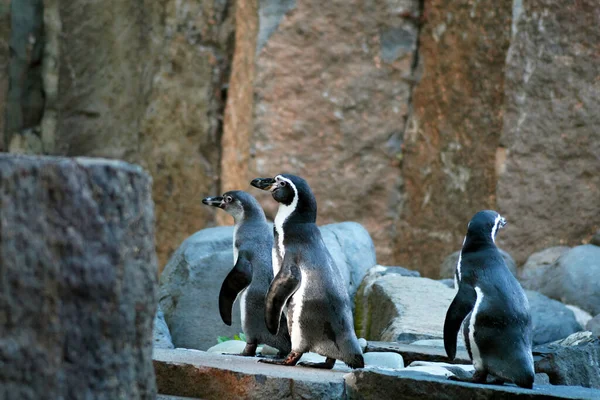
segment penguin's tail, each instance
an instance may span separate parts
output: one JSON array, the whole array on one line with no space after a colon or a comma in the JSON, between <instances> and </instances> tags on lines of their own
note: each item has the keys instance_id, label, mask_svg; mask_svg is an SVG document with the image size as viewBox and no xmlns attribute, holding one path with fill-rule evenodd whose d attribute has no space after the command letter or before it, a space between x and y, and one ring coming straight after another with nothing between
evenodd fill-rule
<instances>
[{"instance_id":1,"label":"penguin's tail","mask_svg":"<svg viewBox=\"0 0 600 400\"><path fill-rule=\"evenodd\" d=\"M343 360L349 367L353 369L360 368L364 368L364 359L362 354L354 354L356 355L352 355L345 360Z\"/></svg>"}]
</instances>

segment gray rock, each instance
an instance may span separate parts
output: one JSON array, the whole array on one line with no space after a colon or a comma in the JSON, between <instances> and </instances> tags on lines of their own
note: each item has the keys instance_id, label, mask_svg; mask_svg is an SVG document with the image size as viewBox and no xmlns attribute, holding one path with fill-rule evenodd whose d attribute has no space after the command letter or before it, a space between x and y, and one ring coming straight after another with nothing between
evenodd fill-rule
<instances>
[{"instance_id":1,"label":"gray rock","mask_svg":"<svg viewBox=\"0 0 600 400\"><path fill-rule=\"evenodd\" d=\"M571 334L582 330L573 312L563 304L555 300L553 300L535 291L525 290L526 294L530 304L531 310L533 330L533 345L544 344L568 337Z\"/></svg>"},{"instance_id":2,"label":"gray rock","mask_svg":"<svg viewBox=\"0 0 600 400\"><path fill-rule=\"evenodd\" d=\"M591 333L592 332L579 332L559 341L544 345L535 347L533 351L535 367L535 371L545 373L550 377L550 382L554 385L560 385L579 386L595 388L600 388L600 339Z\"/></svg>"},{"instance_id":3,"label":"gray rock","mask_svg":"<svg viewBox=\"0 0 600 400\"><path fill-rule=\"evenodd\" d=\"M153 399L156 395L152 355L152 329L156 306L156 287L157 265L154 245L153 204L151 197L151 179L141 168L122 162L97 159L72 159L49 157L29 157L0 154L0 274L1 278L0 303L1 336L0 343L0 397L19 399L61 399L86 398L121 399Z\"/></svg>"},{"instance_id":4,"label":"gray rock","mask_svg":"<svg viewBox=\"0 0 600 400\"><path fill-rule=\"evenodd\" d=\"M590 244L598 246L600 246L600 230L594 234L594 237L593 235L590 241Z\"/></svg>"},{"instance_id":5,"label":"gray rock","mask_svg":"<svg viewBox=\"0 0 600 400\"><path fill-rule=\"evenodd\" d=\"M239 304L235 302L231 328L222 322L218 309L218 296L222 282L233 266L232 239L233 227L217 227L201 230L185 240L172 257L160 277L160 304L165 316L175 347L205 350L216 344L218 335L231 337L241 332ZM343 276L350 295L353 295L367 270L375 264L374 246L368 233L360 224L349 222L327 225L321 228L324 240Z\"/></svg>"},{"instance_id":6,"label":"gray rock","mask_svg":"<svg viewBox=\"0 0 600 400\"><path fill-rule=\"evenodd\" d=\"M153 337L153 346L156 348L163 348L170 349L174 348L168 326L167 325L164 319L164 314L159 306L154 320Z\"/></svg>"},{"instance_id":7,"label":"gray rock","mask_svg":"<svg viewBox=\"0 0 600 400\"><path fill-rule=\"evenodd\" d=\"M365 277L356 296L355 326L357 330L357 334L371 340L411 342L421 339L443 338L443 325L448 307L455 296L455 291L436 281L427 278L409 277L391 273L384 267L378 266L371 269ZM461 334L458 341L462 340Z\"/></svg>"},{"instance_id":8,"label":"gray rock","mask_svg":"<svg viewBox=\"0 0 600 400\"><path fill-rule=\"evenodd\" d=\"M439 279L438 282L439 282L450 288L454 289L454 279L446 278L448 279Z\"/></svg>"},{"instance_id":9,"label":"gray rock","mask_svg":"<svg viewBox=\"0 0 600 400\"><path fill-rule=\"evenodd\" d=\"M589 313L576 306L570 305L567 304L566 307L574 313L575 317L581 328L581 330L585 330L587 323L592 319L592 315Z\"/></svg>"},{"instance_id":10,"label":"gray rock","mask_svg":"<svg viewBox=\"0 0 600 400\"><path fill-rule=\"evenodd\" d=\"M527 289L536 290L549 297L570 304L577 306L593 315L600 313L600 278L600 247L589 244L575 247L564 253L534 281L530 280L524 283Z\"/></svg>"},{"instance_id":11,"label":"gray rock","mask_svg":"<svg viewBox=\"0 0 600 400\"><path fill-rule=\"evenodd\" d=\"M454 275L460 252L461 251L456 251L444 259L440 268L439 277L441 279L454 279ZM516 278L517 274L517 267L515 262L513 258L505 250L499 249L500 252L505 261L508 268L513 274Z\"/></svg>"},{"instance_id":12,"label":"gray rock","mask_svg":"<svg viewBox=\"0 0 600 400\"><path fill-rule=\"evenodd\" d=\"M554 246L535 253L530 256L522 268L519 276L519 280L525 289L538 290L540 281L544 275L552 265L561 255L570 250L570 247L564 246Z\"/></svg>"},{"instance_id":13,"label":"gray rock","mask_svg":"<svg viewBox=\"0 0 600 400\"><path fill-rule=\"evenodd\" d=\"M259 11L259 26L260 28L257 40L257 53L261 50L267 42L270 37L276 30L281 20L286 13L295 8L296 2L295 0L260 0Z\"/></svg>"},{"instance_id":14,"label":"gray rock","mask_svg":"<svg viewBox=\"0 0 600 400\"><path fill-rule=\"evenodd\" d=\"M357 370L345 376L347 400L377 400L394 398L395 394L404 399L472 399L485 400L515 398L526 400L543 399L592 399L600 397L600 391L581 387L571 387L547 385L536 385L533 390L519 388L512 385L502 385L476 384L451 381L446 378L443 367L418 367L408 368L399 371L381 372Z\"/></svg>"},{"instance_id":15,"label":"gray rock","mask_svg":"<svg viewBox=\"0 0 600 400\"><path fill-rule=\"evenodd\" d=\"M600 337L600 313L593 318L586 324L586 329L587 331L591 331L594 336Z\"/></svg>"}]
</instances>

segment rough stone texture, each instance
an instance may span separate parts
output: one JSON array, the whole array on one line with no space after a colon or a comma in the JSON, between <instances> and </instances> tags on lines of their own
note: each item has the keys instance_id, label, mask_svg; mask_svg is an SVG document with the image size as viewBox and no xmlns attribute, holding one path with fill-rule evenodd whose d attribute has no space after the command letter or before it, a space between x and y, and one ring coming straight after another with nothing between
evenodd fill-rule
<instances>
[{"instance_id":1,"label":"rough stone texture","mask_svg":"<svg viewBox=\"0 0 600 400\"><path fill-rule=\"evenodd\" d=\"M367 271L354 297L354 319L355 329L359 337L367 333L368 328L367 325L369 321L370 306L368 299L371 294L373 288L373 284L381 277L390 274L397 274L403 276L419 277L420 275L419 271L414 271L401 267L388 267L377 265Z\"/></svg>"},{"instance_id":2,"label":"rough stone texture","mask_svg":"<svg viewBox=\"0 0 600 400\"><path fill-rule=\"evenodd\" d=\"M4 144L7 148L29 153L41 153L42 149L39 128L44 109L44 98L42 78L42 59L44 48L43 0L25 0L23 1L13 1L10 5L10 29L8 75L8 92L6 96L6 109L1 109L4 114L5 129Z\"/></svg>"},{"instance_id":3,"label":"rough stone texture","mask_svg":"<svg viewBox=\"0 0 600 400\"><path fill-rule=\"evenodd\" d=\"M568 251L571 247L563 246L555 246L543 250L530 255L523 267L519 276L519 280L524 288L536 288L540 281L554 262L563 254Z\"/></svg>"},{"instance_id":4,"label":"rough stone texture","mask_svg":"<svg viewBox=\"0 0 600 400\"><path fill-rule=\"evenodd\" d=\"M135 155L153 176L157 221L157 250L160 266L164 266L171 255L187 237L202 228L213 223L215 209L201 205L201 197L219 194L220 147L225 90L230 68L234 29L233 0L222 1L168 0L165 4L164 38L158 38L163 47L158 55L159 68L151 78L154 86L141 125L139 154ZM150 2L154 7L162 2ZM144 65L138 60L135 65Z\"/></svg>"},{"instance_id":5,"label":"rough stone texture","mask_svg":"<svg viewBox=\"0 0 600 400\"><path fill-rule=\"evenodd\" d=\"M598 398L600 391L578 387L566 387L536 384L534 390L521 389L514 386L479 385L450 381L430 373L421 372L419 366L394 371L381 369L364 369L348 373L348 368L338 369L337 363L332 371L298 367L284 367L258 363L256 359L233 356L215 355L199 351L158 349L155 353L154 360L159 391L165 395L187 396L205 399L318 399L389 399L391 394L401 394L402 399L501 399L506 398L529 399L565 398L574 399L587 399ZM469 370L472 366L441 364L452 371L459 368Z\"/></svg>"},{"instance_id":6,"label":"rough stone texture","mask_svg":"<svg viewBox=\"0 0 600 400\"><path fill-rule=\"evenodd\" d=\"M566 305L567 308L572 311L575 316L576 319L581 328L581 330L585 330L585 328L588 322L592 319L592 315L576 306L570 305Z\"/></svg>"},{"instance_id":7,"label":"rough stone texture","mask_svg":"<svg viewBox=\"0 0 600 400\"><path fill-rule=\"evenodd\" d=\"M164 316L162 309L158 306L157 312L155 316L153 330L153 348L163 348L170 349L174 348L171 337L169 329L165 321Z\"/></svg>"},{"instance_id":8,"label":"rough stone texture","mask_svg":"<svg viewBox=\"0 0 600 400\"><path fill-rule=\"evenodd\" d=\"M418 29L412 16L419 13L419 0L375 0L368 3L356 0L307 0L296 2L295 8L280 19L277 27L259 53L255 86L255 130L252 138L253 176L272 176L277 173L290 172L305 177L316 195L319 206L318 222L322 224L353 219L364 225L373 237L380 262L391 264L395 224L398 217L398 204L401 200L402 182L398 168L414 73ZM274 216L277 206L268 193L256 193L269 216ZM287 10L295 6L286 1L280 8ZM262 41L268 34L263 31Z\"/></svg>"},{"instance_id":9,"label":"rough stone texture","mask_svg":"<svg viewBox=\"0 0 600 400\"><path fill-rule=\"evenodd\" d=\"M502 118L504 67L510 36L511 1L483 0L479 1L429 0L424 2L424 24L419 37L419 56L422 61L422 76L413 94L412 111L404 137L404 155L402 165L406 199L397 226L398 236L395 246L395 263L417 267L426 277L437 277L442 258L456 249L462 242L468 221L478 210L495 207L496 179L495 164L503 122ZM510 213L506 219L511 223Z\"/></svg>"},{"instance_id":10,"label":"rough stone texture","mask_svg":"<svg viewBox=\"0 0 600 400\"><path fill-rule=\"evenodd\" d=\"M456 251L444 259L439 270L439 279L453 279L455 273L456 267L460 253L460 251ZM515 277L517 277L517 266L513 258L505 250L499 249L500 252L508 268Z\"/></svg>"},{"instance_id":11,"label":"rough stone texture","mask_svg":"<svg viewBox=\"0 0 600 400\"><path fill-rule=\"evenodd\" d=\"M568 337L571 334L582 330L582 328L577 320L573 311L563 304L555 300L553 300L535 291L526 290L526 295L530 303L533 329L533 345L544 344Z\"/></svg>"},{"instance_id":12,"label":"rough stone texture","mask_svg":"<svg viewBox=\"0 0 600 400\"><path fill-rule=\"evenodd\" d=\"M586 329L587 331L591 331L594 336L600 337L600 313L593 318L586 324Z\"/></svg>"},{"instance_id":13,"label":"rough stone texture","mask_svg":"<svg viewBox=\"0 0 600 400\"><path fill-rule=\"evenodd\" d=\"M592 314L600 313L600 279L600 247L589 244L575 247L565 253L546 269L544 273L535 280L523 281L523 286L528 289L535 290L547 296L561 301L565 303L575 305Z\"/></svg>"},{"instance_id":14,"label":"rough stone texture","mask_svg":"<svg viewBox=\"0 0 600 400\"><path fill-rule=\"evenodd\" d=\"M542 372L548 374L550 381L553 385L570 385L596 388L600 388L600 339L589 332L578 332L562 340L542 346L535 347L533 351L535 367L536 372Z\"/></svg>"},{"instance_id":15,"label":"rough stone texture","mask_svg":"<svg viewBox=\"0 0 600 400\"><path fill-rule=\"evenodd\" d=\"M345 376L346 386L346 398L350 400L378 400L389 399L391 394L401 394L401 398L409 400L428 399L444 400L461 399L495 400L508 398L524 400L535 399L592 399L600 397L600 391L579 387L565 387L549 385L536 385L534 390L524 389L513 386L507 386L476 384L452 381L429 374L417 371L412 371L408 369L396 372L377 372L358 370Z\"/></svg>"},{"instance_id":16,"label":"rough stone texture","mask_svg":"<svg viewBox=\"0 0 600 400\"><path fill-rule=\"evenodd\" d=\"M228 327L222 322L218 309L218 296L222 282L233 266L232 238L233 234L233 227L216 227L202 230L186 239L167 264L160 278L160 302L175 346L180 347L204 350L216 344L217 337L223 335L230 337L241 332L238 303L234 307L232 326ZM358 224L349 222L321 227L325 243L341 271L347 285L349 294L353 296L366 271L375 264L374 246L368 232Z\"/></svg>"},{"instance_id":17,"label":"rough stone texture","mask_svg":"<svg viewBox=\"0 0 600 400\"><path fill-rule=\"evenodd\" d=\"M283 367L259 363L253 358L212 354L199 351L157 349L154 355L154 363L159 393L182 396L197 397L207 400L270 399L345 399L344 375L348 371L327 370L297 367Z\"/></svg>"},{"instance_id":18,"label":"rough stone texture","mask_svg":"<svg viewBox=\"0 0 600 400\"><path fill-rule=\"evenodd\" d=\"M157 227L157 247L160 266L164 265L171 254L185 238L200 228L214 223L214 211L201 205L201 197L219 192L220 150L223 113L234 39L233 1L151 0L70 1L43 0L44 42L43 61L34 63L35 71L40 72L43 84L43 118L36 114L32 129L22 130L11 145L11 151L74 156L97 156L121 159L141 164L154 177L153 196L156 205ZM42 0L12 1L21 8ZM0 113L4 113L3 100L0 96ZM0 49L0 68L4 68ZM0 72L0 91L4 77Z\"/></svg>"},{"instance_id":19,"label":"rough stone texture","mask_svg":"<svg viewBox=\"0 0 600 400\"><path fill-rule=\"evenodd\" d=\"M246 188L251 178L248 171L249 161L250 138L253 127L253 83L255 71L255 62L256 46L259 27L258 4L259 0L235 1L235 47L228 86L226 107L224 113L223 132L221 142L221 192ZM225 213L217 213L216 217L220 224L225 224L232 219Z\"/></svg>"},{"instance_id":20,"label":"rough stone texture","mask_svg":"<svg viewBox=\"0 0 600 400\"><path fill-rule=\"evenodd\" d=\"M0 306L1 335L0 340L0 359L7 368L0 368L0 399L38 399L121 398L154 399L155 385L152 364L152 324L156 309L156 283L157 267L154 246L153 206L151 198L151 179L140 168L126 163L105 160L49 158L0 155Z\"/></svg>"},{"instance_id":21,"label":"rough stone texture","mask_svg":"<svg viewBox=\"0 0 600 400\"><path fill-rule=\"evenodd\" d=\"M515 3L515 16L513 20L513 36L507 58L505 89L506 98L502 144L506 149L506 160L498 181L497 202L499 210L506 212L510 223L500 239L501 246L510 249L517 262L522 263L533 249L566 244L575 245L592 236L600 227L597 201L600 196L600 177L598 167L600 116L597 111L600 107L600 88L597 65L600 48L600 15L597 11L597 0L584 0L564 4L549 0L524 0Z\"/></svg>"},{"instance_id":22,"label":"rough stone texture","mask_svg":"<svg viewBox=\"0 0 600 400\"><path fill-rule=\"evenodd\" d=\"M9 45L11 26L10 0L0 0L0 152L5 150L5 114L8 89Z\"/></svg>"},{"instance_id":23,"label":"rough stone texture","mask_svg":"<svg viewBox=\"0 0 600 400\"><path fill-rule=\"evenodd\" d=\"M443 338L443 325L447 310L455 295L455 290L451 289L439 282L425 278L405 277L398 274L388 274L376 278L370 285L361 286L361 290L356 297L356 310L361 310L355 317L355 325L358 335L370 340L395 341L405 341L410 342L420 339ZM462 342L462 335L459 335L459 342Z\"/></svg>"}]
</instances>

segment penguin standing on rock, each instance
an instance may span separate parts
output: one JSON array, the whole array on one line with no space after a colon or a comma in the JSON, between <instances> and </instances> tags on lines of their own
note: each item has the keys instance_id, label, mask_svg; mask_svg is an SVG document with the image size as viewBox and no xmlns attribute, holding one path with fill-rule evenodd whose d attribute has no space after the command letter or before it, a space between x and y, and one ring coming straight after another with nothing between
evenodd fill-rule
<instances>
[{"instance_id":1,"label":"penguin standing on rock","mask_svg":"<svg viewBox=\"0 0 600 400\"><path fill-rule=\"evenodd\" d=\"M468 353L474 365L475 373L470 381L485 384L488 374L503 382L512 382L524 388L532 388L534 379L534 367L532 355L532 325L528 300L522 288L507 267L495 243L496 233L507 223L496 211L486 210L476 213L469 223L466 235L457 265L455 276L458 291L447 312L444 327L444 344L449 359L455 359L457 336L464 319L463 331Z\"/></svg>"},{"instance_id":2,"label":"penguin standing on rock","mask_svg":"<svg viewBox=\"0 0 600 400\"><path fill-rule=\"evenodd\" d=\"M281 354L287 354L291 348L290 336L287 329L285 315L279 321L285 328L271 334L265 324L264 318L265 308L265 295L273 277L271 250L273 242L273 234L268 224L263 211L256 199L248 193L241 191L229 191L218 197L207 197L201 201L205 204L220 208L233 216L235 225L233 242L234 266L223 283L219 295L219 307L221 318L225 324L231 325L233 304L237 296L241 293L240 302L242 328L245 334L247 343L240 356L255 356L258 343L264 343L280 350Z\"/></svg>"},{"instance_id":3,"label":"penguin standing on rock","mask_svg":"<svg viewBox=\"0 0 600 400\"><path fill-rule=\"evenodd\" d=\"M272 334L285 327L279 326L283 309L287 304L287 321L292 343L291 351L284 361L268 360L258 360L262 362L291 366L297 364L303 353L311 351L325 356L327 361L320 363L299 363L298 365L329 369L333 368L337 358L353 368L365 367L361 349L354 331L350 299L345 287L343 278L325 245L316 223L317 205L313 193L305 180L297 176L285 174L270 178L256 178L251 183L253 187L271 191L273 198L280 203L274 224L275 240L273 251L273 268L276 274L267 294L265 319L267 327Z\"/></svg>"}]
</instances>

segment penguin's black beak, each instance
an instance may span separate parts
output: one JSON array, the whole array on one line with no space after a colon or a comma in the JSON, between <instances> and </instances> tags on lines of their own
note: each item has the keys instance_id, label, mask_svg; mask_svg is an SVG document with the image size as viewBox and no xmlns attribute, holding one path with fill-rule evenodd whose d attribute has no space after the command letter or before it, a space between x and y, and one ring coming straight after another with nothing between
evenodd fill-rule
<instances>
[{"instance_id":1,"label":"penguin's black beak","mask_svg":"<svg viewBox=\"0 0 600 400\"><path fill-rule=\"evenodd\" d=\"M271 190L273 186L276 182L274 178L256 178L251 181L251 185L262 190Z\"/></svg>"},{"instance_id":2,"label":"penguin's black beak","mask_svg":"<svg viewBox=\"0 0 600 400\"><path fill-rule=\"evenodd\" d=\"M202 200L203 204L212 206L222 208L224 204L222 196L218 196L214 197L207 197Z\"/></svg>"}]
</instances>

